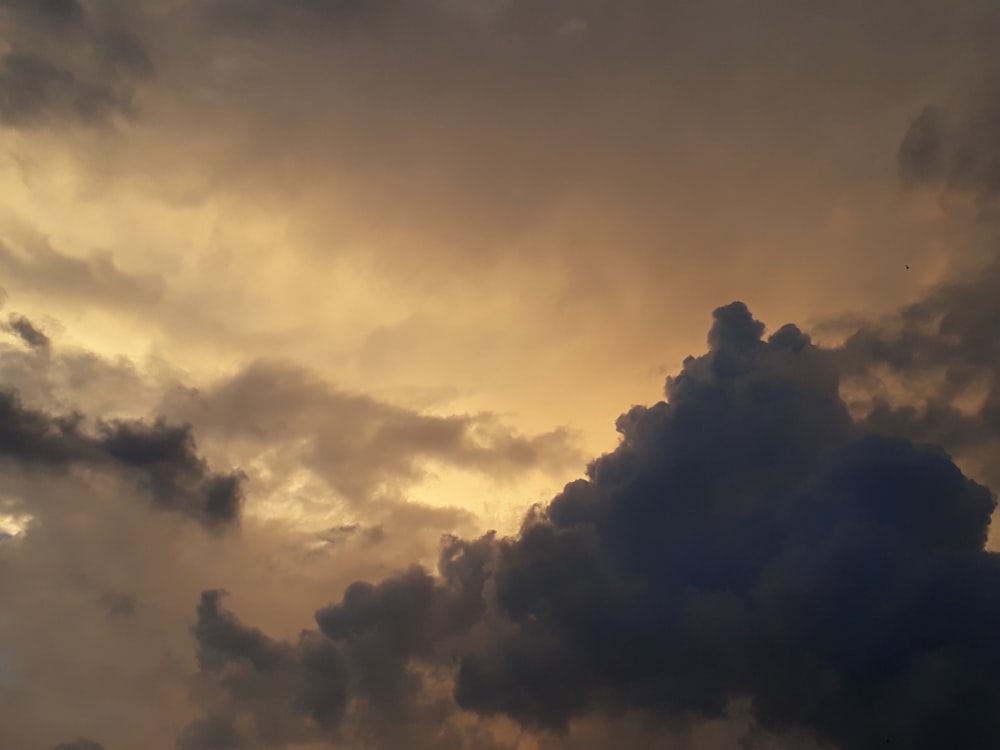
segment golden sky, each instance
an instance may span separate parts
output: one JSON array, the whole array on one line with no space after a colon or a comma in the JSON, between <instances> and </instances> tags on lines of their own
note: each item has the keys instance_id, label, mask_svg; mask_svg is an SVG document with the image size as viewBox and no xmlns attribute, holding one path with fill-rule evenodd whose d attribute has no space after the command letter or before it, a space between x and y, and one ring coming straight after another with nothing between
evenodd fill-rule
<instances>
[{"instance_id":1,"label":"golden sky","mask_svg":"<svg viewBox=\"0 0 1000 750\"><path fill-rule=\"evenodd\" d=\"M111 750L346 747L400 748L402 739L357 731L332 745L295 733L232 745L183 733L202 706L218 701L218 688L198 681L190 630L201 591L225 588L228 607L274 639L292 638L356 579L378 580L414 562L434 565L441 534L515 533L530 505L547 500L618 443L614 420L632 405L654 403L688 356L704 354L713 309L739 299L773 332L790 321L834 347L867 320L880 321L975 273L992 258L995 226L983 220L983 202L1000 192L996 112L976 109L996 91L998 7L987 0L861 2L620 0L0 0L0 275L8 333L0 357L0 384L41 415L82 414L87 435L115 418L190 425L197 453L182 460L199 483L211 472L243 472L240 533L212 533L133 499L165 479L151 472L139 490L81 446L77 465L10 468L0 495L0 583L0 704L0 721L17 750L47 750L78 735ZM497 712L479 729L507 748L599 748L671 740L662 747L735 748L750 719L739 703L726 718L663 730L632 716L584 717L560 740ZM908 142L932 104L952 113L967 136L954 173L905 170L930 158ZM984 481L989 449L969 450L962 466ZM931 386L892 375L897 402ZM414 728L411 747L444 747L443 741ZM985 153L982 171L961 166Z\"/></svg>"}]
</instances>

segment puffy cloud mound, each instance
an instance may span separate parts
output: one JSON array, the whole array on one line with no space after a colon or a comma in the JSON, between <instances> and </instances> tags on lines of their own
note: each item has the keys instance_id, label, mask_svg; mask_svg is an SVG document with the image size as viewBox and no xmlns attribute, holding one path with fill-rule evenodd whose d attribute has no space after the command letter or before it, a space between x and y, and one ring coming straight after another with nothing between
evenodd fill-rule
<instances>
[{"instance_id":1,"label":"puffy cloud mound","mask_svg":"<svg viewBox=\"0 0 1000 750\"><path fill-rule=\"evenodd\" d=\"M768 337L744 304L738 302L716 310L706 355L686 359L681 373L667 381L667 401L633 409L618 419L621 443L549 503L532 509L514 538L446 542L438 577L416 567L377 584L355 583L338 603L316 612L318 627L295 645L273 641L219 608L217 594L205 593L195 631L205 675L220 674L227 700L187 733L184 748L238 747L219 723L255 715L257 729L239 740L272 746L317 736L352 736L352 721L377 716L383 725L444 724L453 715L506 716L528 729L561 731L580 717L638 711L664 722L721 717L734 705L749 703L757 728L776 734L795 732L844 750L891 746L989 748L1000 742L1000 694L994 680L1000 657L993 632L1000 621L1000 558L983 549L996 500L988 489L964 476L944 449L874 432L871 422L852 420L840 395L839 352L821 349L793 325ZM430 701L434 677L449 682L452 697ZM262 709L274 690L282 693L280 720ZM449 747L440 733L423 745Z\"/></svg>"}]
</instances>

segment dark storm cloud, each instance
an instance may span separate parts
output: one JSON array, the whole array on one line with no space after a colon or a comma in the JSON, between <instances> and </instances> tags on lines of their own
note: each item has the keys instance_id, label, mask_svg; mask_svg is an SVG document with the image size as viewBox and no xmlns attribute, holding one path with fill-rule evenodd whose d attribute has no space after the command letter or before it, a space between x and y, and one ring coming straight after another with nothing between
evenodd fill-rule
<instances>
[{"instance_id":1,"label":"dark storm cloud","mask_svg":"<svg viewBox=\"0 0 1000 750\"><path fill-rule=\"evenodd\" d=\"M9 318L7 325L10 331L17 335L22 341L32 348L42 350L47 350L51 343L49 337L32 323L28 318L20 315L14 315Z\"/></svg>"},{"instance_id":2,"label":"dark storm cloud","mask_svg":"<svg viewBox=\"0 0 1000 750\"><path fill-rule=\"evenodd\" d=\"M228 524L238 519L242 505L241 474L236 473L225 475L213 474L202 457L198 455L190 425L171 425L160 419L151 425L140 421L106 423L99 426L98 446L111 457L122 465L140 470L144 474L149 487L160 506L181 511L200 518L210 525Z\"/></svg>"},{"instance_id":3,"label":"dark storm cloud","mask_svg":"<svg viewBox=\"0 0 1000 750\"><path fill-rule=\"evenodd\" d=\"M75 466L111 467L138 476L142 485L149 489L158 507L174 510L196 518L212 528L238 521L242 503L241 474L214 474L198 454L189 426L172 426L161 420L149 424L141 421L116 421L99 423L95 432L87 431L81 414L53 415L41 410L24 407L15 391L0 391L0 456L25 467L68 468Z\"/></svg>"},{"instance_id":4,"label":"dark storm cloud","mask_svg":"<svg viewBox=\"0 0 1000 750\"><path fill-rule=\"evenodd\" d=\"M347 668L339 651L333 644L314 633L303 633L296 644L274 641L259 631L245 626L221 606L221 592L205 592L199 605L197 623L193 631L198 644L198 662L203 673L216 676L227 692L246 709L252 712L256 731L264 742L286 742L307 737L310 730L335 727L347 709ZM182 748L213 750L230 746L238 740L239 734L225 714L212 716L189 727L180 744Z\"/></svg>"},{"instance_id":5,"label":"dark storm cloud","mask_svg":"<svg viewBox=\"0 0 1000 750\"><path fill-rule=\"evenodd\" d=\"M622 447L591 465L588 479L574 484L527 522L519 538L502 542L495 580L500 608L518 630L463 661L457 683L457 701L466 708L509 715L528 725L557 728L596 705L643 707L665 716L721 716L733 699L750 698L756 720L770 730L804 729L846 750L880 746L937 747L954 735L967 737L966 747L990 747L998 738L990 712L1000 699L988 686L996 656L978 653L986 644L980 618L996 623L1000 610L987 582L1000 573L1000 564L982 550L994 501L989 491L965 478L942 450L871 435L859 437L838 397L836 373L827 355L787 327L765 342L742 304L717 311L709 355L686 363L682 374L668 384L669 403L634 410L620 421ZM944 684L934 670L941 659L956 681ZM966 574L982 579L975 589L966 583Z\"/></svg>"},{"instance_id":6,"label":"dark storm cloud","mask_svg":"<svg viewBox=\"0 0 1000 750\"><path fill-rule=\"evenodd\" d=\"M282 747L287 743L348 736L343 725L348 716L365 727L365 733L391 745L406 740L409 746L421 746L420 733L444 731L438 724L449 716L448 702L426 705L421 699L426 677L420 670L447 661L449 639L469 629L485 615L485 603L481 595L492 550L492 536L471 543L452 538L444 544L437 578L417 566L377 584L355 583L348 588L342 602L317 612L318 631L304 631L296 643L279 642L244 624L222 607L220 591L203 592L194 631L202 676L215 677L227 696L217 710L186 728L177 746L185 750L223 750L230 747L265 745ZM242 735L235 729L238 723L248 728Z\"/></svg>"},{"instance_id":7,"label":"dark storm cloud","mask_svg":"<svg viewBox=\"0 0 1000 750\"><path fill-rule=\"evenodd\" d=\"M455 706L440 711L507 716L529 728L559 730L578 717L622 710L646 712L662 720L721 717L734 703L749 700L756 726L772 733L799 732L844 750L891 746L993 748L1000 742L1000 695L994 680L1000 658L993 634L1000 620L1000 558L983 550L995 499L988 489L966 478L942 449L875 433L869 423L855 423L841 399L836 353L815 347L795 326L785 326L768 338L742 303L717 309L706 355L689 359L667 386L669 401L632 409L618 420L622 443L549 503L531 510L516 537L446 544L438 578L416 567L378 584L352 584L338 604L317 611L319 630L343 658L332 671L340 700L358 700L389 724L411 710L425 686L419 669L453 669ZM251 675L301 671L299 646L278 643L220 613L215 595L205 595L196 632L207 672L238 661ZM230 680L226 712L252 711L254 690Z\"/></svg>"}]
</instances>

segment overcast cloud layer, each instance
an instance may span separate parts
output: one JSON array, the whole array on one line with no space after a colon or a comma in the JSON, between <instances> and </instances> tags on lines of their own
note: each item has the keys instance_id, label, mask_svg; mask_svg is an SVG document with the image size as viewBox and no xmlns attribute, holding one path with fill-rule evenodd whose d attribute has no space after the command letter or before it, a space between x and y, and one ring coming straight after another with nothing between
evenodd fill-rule
<instances>
[{"instance_id":1,"label":"overcast cloud layer","mask_svg":"<svg viewBox=\"0 0 1000 750\"><path fill-rule=\"evenodd\" d=\"M0 743L21 750L609 749L849 750L1000 747L1000 563L992 536L1000 444L1000 98L1000 11L993 2L769 2L605 0L0 0L0 658Z\"/></svg>"}]
</instances>

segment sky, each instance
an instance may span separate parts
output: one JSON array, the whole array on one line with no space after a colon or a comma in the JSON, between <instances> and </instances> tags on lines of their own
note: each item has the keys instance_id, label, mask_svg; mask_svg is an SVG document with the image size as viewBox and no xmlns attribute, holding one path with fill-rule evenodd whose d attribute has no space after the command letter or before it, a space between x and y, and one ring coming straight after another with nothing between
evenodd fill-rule
<instances>
[{"instance_id":1,"label":"sky","mask_svg":"<svg viewBox=\"0 0 1000 750\"><path fill-rule=\"evenodd\" d=\"M990 527L1000 483L1000 120L1000 7L991 0L757 0L0 0L0 746L22 750L844 750L1000 747L1000 540Z\"/></svg>"}]
</instances>

